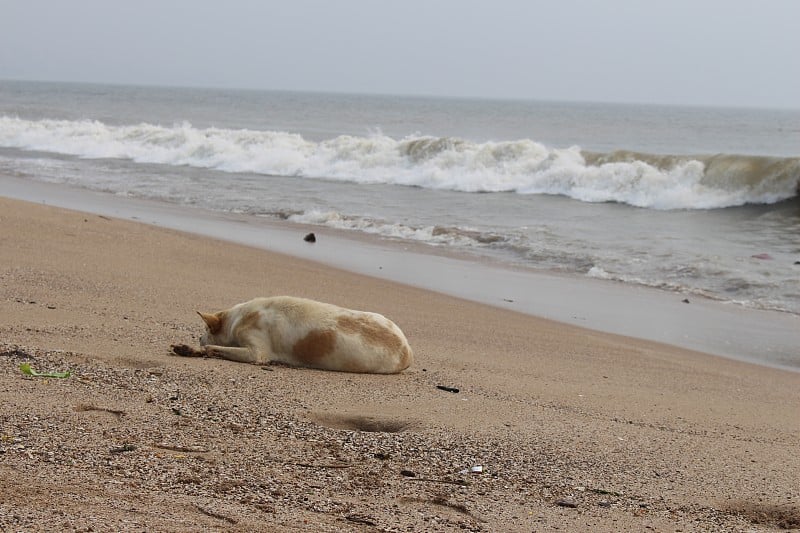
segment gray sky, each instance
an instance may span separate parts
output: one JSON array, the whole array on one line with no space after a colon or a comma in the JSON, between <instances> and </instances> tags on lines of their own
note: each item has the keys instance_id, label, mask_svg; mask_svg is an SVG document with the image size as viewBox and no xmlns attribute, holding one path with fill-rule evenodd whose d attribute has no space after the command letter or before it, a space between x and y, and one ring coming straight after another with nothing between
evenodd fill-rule
<instances>
[{"instance_id":1,"label":"gray sky","mask_svg":"<svg viewBox=\"0 0 800 533\"><path fill-rule=\"evenodd\" d=\"M402 94L769 107L800 108L800 0L551 0L401 0L287 0L283 1L209 0L0 0L0 78Z\"/></svg>"}]
</instances>

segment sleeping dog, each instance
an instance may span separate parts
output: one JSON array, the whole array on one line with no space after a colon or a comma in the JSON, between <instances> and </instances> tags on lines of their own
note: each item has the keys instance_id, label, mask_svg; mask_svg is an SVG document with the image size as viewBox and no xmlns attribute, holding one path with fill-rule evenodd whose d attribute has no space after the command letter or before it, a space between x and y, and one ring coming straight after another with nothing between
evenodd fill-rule
<instances>
[{"instance_id":1,"label":"sleeping dog","mask_svg":"<svg viewBox=\"0 0 800 533\"><path fill-rule=\"evenodd\" d=\"M291 365L338 371L388 374L401 372L413 363L413 353L403 332L390 320L379 314L342 308L334 305L297 297L280 296L265 298L257 298L216 313L199 313L208 328L200 341L207 356L219 357L235 361L259 364L278 362Z\"/></svg>"}]
</instances>

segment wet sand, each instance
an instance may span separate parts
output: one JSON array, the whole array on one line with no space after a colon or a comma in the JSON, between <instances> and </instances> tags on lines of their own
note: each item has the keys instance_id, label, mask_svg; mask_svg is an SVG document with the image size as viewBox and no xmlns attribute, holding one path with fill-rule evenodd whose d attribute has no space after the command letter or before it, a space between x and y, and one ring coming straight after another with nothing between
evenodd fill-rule
<instances>
[{"instance_id":1,"label":"wet sand","mask_svg":"<svg viewBox=\"0 0 800 533\"><path fill-rule=\"evenodd\" d=\"M446 247L437 247L406 241L393 241L354 232L279 222L269 218L214 212L17 178L0 174L0 188L7 197L146 223L247 245L319 262L348 271L363 274L590 329L661 342L689 349L761 364L800 371L800 317L787 313L751 309L699 297L617 282L535 270L515 269L473 256L456 255ZM312 246L296 236L300 232L315 232L321 238Z\"/></svg>"},{"instance_id":2,"label":"wet sand","mask_svg":"<svg viewBox=\"0 0 800 533\"><path fill-rule=\"evenodd\" d=\"M800 527L798 440L800 436L800 373L753 365L666 345L592 330L461 299L282 254L106 216L0 199L0 468L0 527L11 530L303 530L526 531L575 530L737 531ZM416 364L399 376L373 376L174 357L168 348L175 343L196 344L202 327L195 310L218 310L257 295L292 294L385 314L403 329L416 353ZM23 361L40 371L72 370L68 379L25 377L18 368Z\"/></svg>"}]
</instances>

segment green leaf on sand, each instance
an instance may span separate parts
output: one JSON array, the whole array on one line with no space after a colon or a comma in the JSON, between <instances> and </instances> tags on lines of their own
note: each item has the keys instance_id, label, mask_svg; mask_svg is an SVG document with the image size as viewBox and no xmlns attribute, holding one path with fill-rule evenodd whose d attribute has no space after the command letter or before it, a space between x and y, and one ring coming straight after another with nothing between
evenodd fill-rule
<instances>
[{"instance_id":1,"label":"green leaf on sand","mask_svg":"<svg viewBox=\"0 0 800 533\"><path fill-rule=\"evenodd\" d=\"M71 373L70 371L62 372L45 372L41 373L36 371L32 369L29 363L21 363L19 367L22 373L26 375L36 377L59 378L66 378L70 377Z\"/></svg>"}]
</instances>

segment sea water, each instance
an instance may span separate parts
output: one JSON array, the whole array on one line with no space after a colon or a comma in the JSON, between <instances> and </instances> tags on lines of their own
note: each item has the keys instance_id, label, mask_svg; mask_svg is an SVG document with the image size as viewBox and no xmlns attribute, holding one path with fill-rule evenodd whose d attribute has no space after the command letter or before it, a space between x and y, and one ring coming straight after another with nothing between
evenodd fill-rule
<instances>
[{"instance_id":1,"label":"sea water","mask_svg":"<svg viewBox=\"0 0 800 533\"><path fill-rule=\"evenodd\" d=\"M373 234L388 239L412 241L514 266L656 287L679 294L701 296L743 306L800 314L800 110L734 109L524 101L501 101L410 97L65 84L0 81L0 173L35 180L184 205Z\"/></svg>"}]
</instances>

